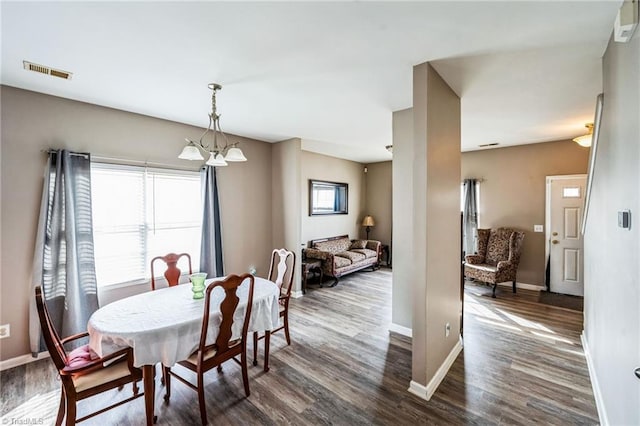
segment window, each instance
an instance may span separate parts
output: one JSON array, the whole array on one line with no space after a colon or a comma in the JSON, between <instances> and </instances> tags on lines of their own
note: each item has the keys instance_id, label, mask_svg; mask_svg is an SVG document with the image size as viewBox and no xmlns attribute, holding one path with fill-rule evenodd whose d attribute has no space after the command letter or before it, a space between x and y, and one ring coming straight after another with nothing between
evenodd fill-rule
<instances>
[{"instance_id":1,"label":"window","mask_svg":"<svg viewBox=\"0 0 640 426\"><path fill-rule=\"evenodd\" d=\"M563 187L563 198L580 198L581 194L580 187Z\"/></svg>"},{"instance_id":2,"label":"window","mask_svg":"<svg viewBox=\"0 0 640 426\"><path fill-rule=\"evenodd\" d=\"M179 253L186 252L191 255L194 269L199 265L202 215L200 175L196 172L175 171L98 163L92 163L92 205L96 270L98 286L137 281L150 278L150 261L153 257L173 252ZM185 263L177 266L183 271L189 271L184 258Z\"/></svg>"}]
</instances>

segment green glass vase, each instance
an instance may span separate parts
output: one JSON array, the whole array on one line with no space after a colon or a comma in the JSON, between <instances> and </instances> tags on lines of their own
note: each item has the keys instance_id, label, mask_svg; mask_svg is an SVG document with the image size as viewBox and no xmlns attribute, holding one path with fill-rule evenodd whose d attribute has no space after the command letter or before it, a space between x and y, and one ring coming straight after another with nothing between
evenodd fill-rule
<instances>
[{"instance_id":1,"label":"green glass vase","mask_svg":"<svg viewBox=\"0 0 640 426\"><path fill-rule=\"evenodd\" d=\"M206 276L207 278L207 273L195 273L190 275L190 280L192 284L193 299L200 299L204 298L205 282Z\"/></svg>"}]
</instances>

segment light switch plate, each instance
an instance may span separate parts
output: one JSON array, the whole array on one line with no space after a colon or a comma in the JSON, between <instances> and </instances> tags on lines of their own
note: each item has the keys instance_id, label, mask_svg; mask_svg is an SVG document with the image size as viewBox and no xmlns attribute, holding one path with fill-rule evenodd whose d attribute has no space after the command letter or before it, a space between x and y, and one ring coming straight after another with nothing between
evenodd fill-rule
<instances>
[{"instance_id":1,"label":"light switch plate","mask_svg":"<svg viewBox=\"0 0 640 426\"><path fill-rule=\"evenodd\" d=\"M540 232L538 233L544 232L544 229L543 225L534 225L534 232Z\"/></svg>"}]
</instances>

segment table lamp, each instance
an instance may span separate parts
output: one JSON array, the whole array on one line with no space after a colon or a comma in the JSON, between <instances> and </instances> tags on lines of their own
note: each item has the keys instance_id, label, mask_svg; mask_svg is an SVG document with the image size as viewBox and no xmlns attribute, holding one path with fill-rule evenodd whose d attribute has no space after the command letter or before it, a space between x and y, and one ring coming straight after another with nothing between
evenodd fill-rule
<instances>
[{"instance_id":1,"label":"table lamp","mask_svg":"<svg viewBox=\"0 0 640 426\"><path fill-rule=\"evenodd\" d=\"M370 228L375 226L375 222L373 217L369 215L368 215L364 217L362 224L363 227L366 227L366 238L368 241L369 237Z\"/></svg>"}]
</instances>

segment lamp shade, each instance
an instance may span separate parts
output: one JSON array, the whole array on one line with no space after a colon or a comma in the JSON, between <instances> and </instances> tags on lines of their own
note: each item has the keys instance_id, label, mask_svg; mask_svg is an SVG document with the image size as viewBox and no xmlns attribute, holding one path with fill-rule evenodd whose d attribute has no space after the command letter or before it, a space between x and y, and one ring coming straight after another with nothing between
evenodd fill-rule
<instances>
[{"instance_id":1,"label":"lamp shade","mask_svg":"<svg viewBox=\"0 0 640 426\"><path fill-rule=\"evenodd\" d=\"M228 150L226 157L225 155L225 160L231 162L242 162L247 161L247 159L239 148L235 147L233 147Z\"/></svg>"},{"instance_id":2,"label":"lamp shade","mask_svg":"<svg viewBox=\"0 0 640 426\"><path fill-rule=\"evenodd\" d=\"M228 165L223 156L219 152L217 155L213 152L211 152L209 158L206 163L208 165L216 167L223 167Z\"/></svg>"},{"instance_id":3,"label":"lamp shade","mask_svg":"<svg viewBox=\"0 0 640 426\"><path fill-rule=\"evenodd\" d=\"M585 147L590 147L592 142L592 134L588 134L586 135L580 136L573 139L573 141L579 144L580 146Z\"/></svg>"},{"instance_id":4,"label":"lamp shade","mask_svg":"<svg viewBox=\"0 0 640 426\"><path fill-rule=\"evenodd\" d=\"M193 142L186 139L189 143L184 147L182 151L178 157L179 159L192 160L203 160L204 158L198 149Z\"/></svg>"},{"instance_id":5,"label":"lamp shade","mask_svg":"<svg viewBox=\"0 0 640 426\"><path fill-rule=\"evenodd\" d=\"M363 219L362 226L365 227L371 227L375 226L375 222L373 217L369 215Z\"/></svg>"},{"instance_id":6,"label":"lamp shade","mask_svg":"<svg viewBox=\"0 0 640 426\"><path fill-rule=\"evenodd\" d=\"M574 138L573 141L577 143L581 146L584 147L590 147L592 143L593 133L593 127L594 127L593 123L586 123L585 126L587 128L588 132L587 134Z\"/></svg>"}]
</instances>

